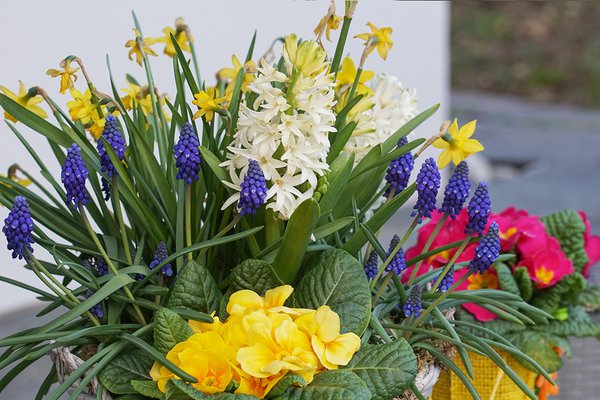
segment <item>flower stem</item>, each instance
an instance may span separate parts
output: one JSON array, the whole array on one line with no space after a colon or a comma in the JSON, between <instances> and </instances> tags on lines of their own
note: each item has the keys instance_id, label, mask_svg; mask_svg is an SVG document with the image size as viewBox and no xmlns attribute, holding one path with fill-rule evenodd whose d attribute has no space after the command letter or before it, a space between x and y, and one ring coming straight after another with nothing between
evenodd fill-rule
<instances>
[{"instance_id":1,"label":"flower stem","mask_svg":"<svg viewBox=\"0 0 600 400\"><path fill-rule=\"evenodd\" d=\"M84 207L80 205L79 208L80 214L86 228L91 238L94 242L104 259L107 263L108 267L115 276L119 274L117 269L112 262L110 258L104 249L92 227L87 216L87 214ZM137 316L139 322L143 325L147 324L142 312L138 305L132 303L134 309ZM125 293L130 300L135 301L135 299L128 286L124 286L123 289Z\"/></svg>"},{"instance_id":2,"label":"flower stem","mask_svg":"<svg viewBox=\"0 0 600 400\"><path fill-rule=\"evenodd\" d=\"M374 307L385 289L389 283L391 279L394 274L392 272L388 272L382 284L377 292L373 298L372 302L372 306Z\"/></svg>"},{"instance_id":3,"label":"flower stem","mask_svg":"<svg viewBox=\"0 0 600 400\"><path fill-rule=\"evenodd\" d=\"M345 16L343 22L338 41L334 55L331 65L330 72L336 75L339 69L340 64L344 48L347 38L351 22L352 22L352 17Z\"/></svg>"},{"instance_id":4,"label":"flower stem","mask_svg":"<svg viewBox=\"0 0 600 400\"><path fill-rule=\"evenodd\" d=\"M445 213L442 217L438 222L435 227L422 250L422 254L427 252L430 248L435 238L444 224L449 214ZM416 277L419 270L424 260L420 260L413 269L407 284L411 286L413 282Z\"/></svg>"},{"instance_id":5,"label":"flower stem","mask_svg":"<svg viewBox=\"0 0 600 400\"><path fill-rule=\"evenodd\" d=\"M192 242L191 215L191 185L186 185L185 190L185 227L186 245L187 247L191 246ZM190 261L192 260L192 253L190 252L187 256Z\"/></svg>"},{"instance_id":6,"label":"flower stem","mask_svg":"<svg viewBox=\"0 0 600 400\"><path fill-rule=\"evenodd\" d=\"M123 217L120 201L120 197L118 187L118 177L116 174L112 179L112 187L113 205L114 209L119 225L121 235L122 243L124 250L126 260L129 265L132 265L132 259L127 236L127 232Z\"/></svg>"},{"instance_id":7,"label":"flower stem","mask_svg":"<svg viewBox=\"0 0 600 400\"><path fill-rule=\"evenodd\" d=\"M441 273L437 278L431 290L432 293L434 293L441 283L442 280L454 264L471 240L471 236L467 236L458 249L452 258L444 268Z\"/></svg>"}]
</instances>

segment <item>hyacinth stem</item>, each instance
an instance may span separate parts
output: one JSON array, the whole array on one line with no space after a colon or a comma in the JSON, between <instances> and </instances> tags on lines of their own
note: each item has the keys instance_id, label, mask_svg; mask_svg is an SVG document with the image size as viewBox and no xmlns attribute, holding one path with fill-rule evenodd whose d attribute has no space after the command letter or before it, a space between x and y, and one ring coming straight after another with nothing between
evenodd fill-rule
<instances>
[{"instance_id":1,"label":"hyacinth stem","mask_svg":"<svg viewBox=\"0 0 600 400\"><path fill-rule=\"evenodd\" d=\"M34 257L32 253L27 250L27 257L28 263L33 271L44 284L68 305L73 306L80 304L80 300L75 296L74 296L70 290L63 285ZM95 326L99 326L100 323L96 317L87 310L85 314Z\"/></svg>"},{"instance_id":2,"label":"hyacinth stem","mask_svg":"<svg viewBox=\"0 0 600 400\"><path fill-rule=\"evenodd\" d=\"M453 285L450 289L443 293L433 302L429 306L425 311L421 313L422 314L409 325L413 327L418 327L423 321L428 314L444 300L472 275L472 271L469 271L464 275L457 281ZM410 337L410 331L407 336ZM438 280L438 282L442 280Z\"/></svg>"},{"instance_id":3,"label":"hyacinth stem","mask_svg":"<svg viewBox=\"0 0 600 400\"><path fill-rule=\"evenodd\" d=\"M448 213L444 213L444 214L438 222L434 228L425 245L422 250L421 254L426 253L430 248L435 238L444 224L448 217ZM409 287L413 283L422 264L424 260L420 260L413 269L411 273L410 277L407 283Z\"/></svg>"},{"instance_id":4,"label":"hyacinth stem","mask_svg":"<svg viewBox=\"0 0 600 400\"><path fill-rule=\"evenodd\" d=\"M433 294L437 289L441 283L441 282L448 272L452 267L455 263L458 258L462 253L471 240L471 236L467 236L461 244L452 258L444 268L441 273L437 278L431 290Z\"/></svg>"},{"instance_id":5,"label":"hyacinth stem","mask_svg":"<svg viewBox=\"0 0 600 400\"><path fill-rule=\"evenodd\" d=\"M185 227L186 245L187 247L191 246L192 242L191 215L191 185L186 185L185 190ZM190 261L193 259L191 251L187 256Z\"/></svg>"},{"instance_id":6,"label":"hyacinth stem","mask_svg":"<svg viewBox=\"0 0 600 400\"><path fill-rule=\"evenodd\" d=\"M419 223L418 215L413 221L402 238L401 239L396 247L392 250L390 254L387 258L384 263L378 270L377 274L373 280L371 284L371 290L373 290L377 282L389 264L393 259L406 241L410 236ZM381 286L385 289L386 284Z\"/></svg>"},{"instance_id":7,"label":"hyacinth stem","mask_svg":"<svg viewBox=\"0 0 600 400\"><path fill-rule=\"evenodd\" d=\"M350 101L354 98L362 72L363 71L362 66L359 66L353 83L351 87L350 92L348 97L348 101Z\"/></svg>"},{"instance_id":8,"label":"hyacinth stem","mask_svg":"<svg viewBox=\"0 0 600 400\"><path fill-rule=\"evenodd\" d=\"M339 38L331 65L330 72L336 76L340 65L346 41L348 36L350 25L352 21L352 17L345 16L343 20Z\"/></svg>"},{"instance_id":9,"label":"hyacinth stem","mask_svg":"<svg viewBox=\"0 0 600 400\"><path fill-rule=\"evenodd\" d=\"M92 227L84 207L80 205L79 207L79 211L84 224L91 238L94 242L102 256L107 263L108 267L115 276L119 274L117 269L112 262L110 258L104 249ZM146 325L147 323L145 319L141 310L137 304L132 304L136 314L139 322L143 325ZM135 301L135 299L128 286L124 286L123 289L126 295L130 300Z\"/></svg>"},{"instance_id":10,"label":"hyacinth stem","mask_svg":"<svg viewBox=\"0 0 600 400\"><path fill-rule=\"evenodd\" d=\"M214 234L213 239L217 238L222 237L226 234L241 220L242 216L238 214L230 223L215 235ZM209 248L205 248L200 251L198 256L197 259L198 263L200 261L202 256L207 252Z\"/></svg>"},{"instance_id":11,"label":"hyacinth stem","mask_svg":"<svg viewBox=\"0 0 600 400\"><path fill-rule=\"evenodd\" d=\"M372 303L373 308L377 303L383 292L389 283L394 273L390 272L388 272L383 282L373 298Z\"/></svg>"},{"instance_id":12,"label":"hyacinth stem","mask_svg":"<svg viewBox=\"0 0 600 400\"><path fill-rule=\"evenodd\" d=\"M120 196L118 188L118 177L116 174L112 179L112 195L114 204L113 205L114 209L119 225L121 235L122 243L125 255L126 260L129 265L132 265L132 261L131 254L128 241L126 228L123 217L120 201Z\"/></svg>"}]
</instances>

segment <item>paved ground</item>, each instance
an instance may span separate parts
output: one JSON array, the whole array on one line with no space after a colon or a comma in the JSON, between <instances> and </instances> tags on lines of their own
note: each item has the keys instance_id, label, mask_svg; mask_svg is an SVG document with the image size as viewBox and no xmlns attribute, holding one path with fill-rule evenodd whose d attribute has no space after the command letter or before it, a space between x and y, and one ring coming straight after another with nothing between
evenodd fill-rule
<instances>
[{"instance_id":1,"label":"paved ground","mask_svg":"<svg viewBox=\"0 0 600 400\"><path fill-rule=\"evenodd\" d=\"M517 99L467 93L454 93L452 99L453 112L463 123L472 119L478 119L477 137L486 147L486 159L472 160L472 172L489 181L494 210L501 210L510 205L516 205L537 214L545 214L565 208L577 208L587 212L596 234L600 234L600 122L600 113L563 107L530 104ZM600 343L593 339L573 340L573 358L566 361L560 377L561 400L596 399L600 391ZM26 400L34 398L37 386L44 378L49 360L43 360L32 366L0 395L0 399L11 399ZM34 310L29 309L0 318L0 338L32 325ZM407 218L404 212L393 225L397 230ZM600 267L592 279L600 283ZM388 228L384 236L391 236L392 230Z\"/></svg>"}]
</instances>

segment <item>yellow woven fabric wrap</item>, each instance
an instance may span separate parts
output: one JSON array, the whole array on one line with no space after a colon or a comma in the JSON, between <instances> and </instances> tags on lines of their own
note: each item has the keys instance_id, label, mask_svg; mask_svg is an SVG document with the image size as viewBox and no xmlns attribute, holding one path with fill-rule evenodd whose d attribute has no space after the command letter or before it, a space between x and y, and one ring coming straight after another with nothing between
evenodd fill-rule
<instances>
[{"instance_id":1,"label":"yellow woven fabric wrap","mask_svg":"<svg viewBox=\"0 0 600 400\"><path fill-rule=\"evenodd\" d=\"M474 376L473 384L480 395L482 400L526 400L528 398L496 364L492 360L474 353L469 352L469 356L473 366ZM440 378L435 387L431 399L434 400L468 400L472 398L469 392L458 377L452 373L445 371L440 374ZM529 387L534 388L536 378L537 374L523 366L509 354L501 350L497 350L500 356L506 361L508 365ZM460 369L466 374L461 362L456 362Z\"/></svg>"}]
</instances>

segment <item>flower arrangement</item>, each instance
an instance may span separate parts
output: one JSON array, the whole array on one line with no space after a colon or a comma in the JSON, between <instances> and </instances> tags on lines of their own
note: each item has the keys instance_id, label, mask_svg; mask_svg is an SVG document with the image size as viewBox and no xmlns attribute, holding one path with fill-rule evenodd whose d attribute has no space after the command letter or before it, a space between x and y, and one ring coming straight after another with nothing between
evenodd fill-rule
<instances>
[{"instance_id":1,"label":"flower arrangement","mask_svg":"<svg viewBox=\"0 0 600 400\"><path fill-rule=\"evenodd\" d=\"M515 254L501 253L505 230L501 222L490 223L491 206L486 184L480 184L471 198L466 157L484 148L473 136L477 123L446 122L429 140L408 138L410 133L437 111L437 105L418 113L414 90L405 88L397 78L365 70L367 60L376 54L385 59L392 46L392 29L369 24L370 32L354 36L365 43L359 62L342 56L357 2L346 1L343 17L336 15L334 2L315 30L315 41L286 35L254 63L254 37L244 58L232 57L233 68L222 68L213 87L201 78L191 30L181 18L159 38L145 37L134 14L134 38L126 42L130 58L143 67L145 84L128 75L122 97L111 71L111 90L100 91L77 56L69 56L47 74L60 79L59 93L72 96L65 113L45 90L37 86L16 94L3 87L0 101L10 128L40 169L36 175L14 165L0 181L0 202L9 209L3 229L10 251L48 287L44 291L3 276L1 280L35 293L46 305L39 315L59 309L62 313L52 321L1 340L0 369L11 368L0 381L0 391L30 363L50 353L55 364L39 387L37 398L58 399L68 391L70 398L135 399L270 399L329 398L362 399L423 398L432 392L424 377L434 382L441 366L459 372L454 353L468 372L460 377L474 398L473 372L467 349L490 358L533 400L535 393L497 354L497 345L532 366L551 384L553 379L531 355L495 337L479 339L452 322L455 307L470 302L510 322L547 324L552 315L525 302L517 292L479 287L465 296L459 291L467 280L486 280L494 264L514 263ZM162 95L153 76L149 56L159 57L154 47L160 43L173 67L176 94ZM410 227L386 246L379 239L380 228L416 193ZM41 157L21 132L22 124L46 138L56 160ZM427 228L441 217L419 251L404 252L405 244L420 224ZM438 213L437 198L441 183L440 165L458 164ZM443 224L449 217L469 234L456 242L439 244L455 228ZM432 260L454 254L445 268L417 274ZM342 30L332 55L324 42L336 28ZM424 150L432 145L443 150L439 160L421 158ZM546 267L536 279L553 282ZM60 181L52 171L54 160L61 167ZM49 108L56 123L50 123L42 102Z\"/></svg>"}]
</instances>

